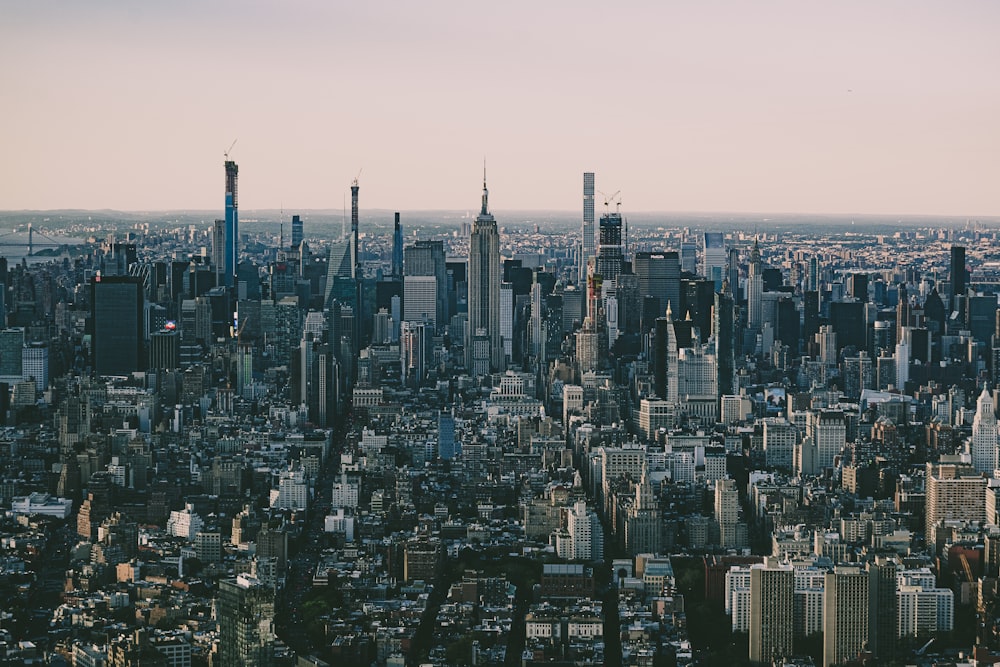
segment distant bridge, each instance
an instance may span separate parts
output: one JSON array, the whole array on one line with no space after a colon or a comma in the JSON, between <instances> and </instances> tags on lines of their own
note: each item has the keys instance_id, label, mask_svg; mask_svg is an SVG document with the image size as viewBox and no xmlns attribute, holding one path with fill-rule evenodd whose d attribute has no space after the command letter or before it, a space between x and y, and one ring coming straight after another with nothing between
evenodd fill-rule
<instances>
[{"instance_id":1,"label":"distant bridge","mask_svg":"<svg viewBox=\"0 0 1000 667\"><path fill-rule=\"evenodd\" d=\"M32 256L36 247L49 248L57 248L68 244L64 242L59 242L39 231L34 230L30 222L28 225L28 238L27 242L14 240L6 241L4 239L9 236L19 232L10 232L6 234L0 234L0 249L9 247L22 248L27 247L28 250L27 255ZM44 241L36 242L34 238L35 234L42 237Z\"/></svg>"}]
</instances>

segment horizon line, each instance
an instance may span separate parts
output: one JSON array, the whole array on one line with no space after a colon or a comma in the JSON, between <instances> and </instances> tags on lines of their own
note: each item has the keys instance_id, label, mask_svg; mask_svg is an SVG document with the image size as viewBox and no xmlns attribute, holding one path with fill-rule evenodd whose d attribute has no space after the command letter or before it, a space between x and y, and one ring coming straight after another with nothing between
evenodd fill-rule
<instances>
[{"instance_id":1,"label":"horizon line","mask_svg":"<svg viewBox=\"0 0 1000 667\"><path fill-rule=\"evenodd\" d=\"M986 220L1000 221L1000 214L918 213L825 212L793 211L676 210L637 210L633 211L620 211L624 217L631 215L665 215L734 216L776 216L789 217L793 216L889 218L960 218L967 221ZM203 214L210 216L222 214L222 210L193 208L148 209L84 208L57 208L53 209L0 209L0 215L38 214L99 213L131 214L136 215ZM342 210L333 208L309 208L293 209L296 213L284 213L284 207L242 208L243 213L278 213L281 218L306 213L336 215L343 215ZM364 210L369 212L386 214L401 213L445 213L468 214L470 220L472 209L434 208L400 209L373 207ZM556 214L569 217L576 216L582 217L582 212L564 209L511 209L495 209L496 213L519 214Z\"/></svg>"}]
</instances>

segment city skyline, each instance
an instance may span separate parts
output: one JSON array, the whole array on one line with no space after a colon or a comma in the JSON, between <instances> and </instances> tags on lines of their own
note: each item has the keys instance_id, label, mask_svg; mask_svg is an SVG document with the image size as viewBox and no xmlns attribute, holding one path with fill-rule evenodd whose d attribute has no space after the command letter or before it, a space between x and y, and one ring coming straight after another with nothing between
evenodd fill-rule
<instances>
[{"instance_id":1,"label":"city skyline","mask_svg":"<svg viewBox=\"0 0 1000 667\"><path fill-rule=\"evenodd\" d=\"M218 170L225 149L237 138L230 157L242 166L242 209L339 209L355 177L365 191L363 208L391 210L474 210L479 163L487 155L497 210L579 210L579 173L596 171L598 194L622 190L623 211L733 211L991 216L1000 213L993 186L1000 137L992 121L1000 105L1000 90L991 71L1000 49L988 33L1000 10L991 3L969 3L957 11L928 3L846 4L821 14L791 2L748 7L724 2L695 7L641 3L610 12L592 5L473 7L451 2L419 7L335 6L303 1L291 7L180 4L135 8L103 1L83 9L18 6L9 10L0 53L17 65L0 78L10 100L0 175L9 187L0 204L3 209L209 210L217 208Z\"/></svg>"}]
</instances>

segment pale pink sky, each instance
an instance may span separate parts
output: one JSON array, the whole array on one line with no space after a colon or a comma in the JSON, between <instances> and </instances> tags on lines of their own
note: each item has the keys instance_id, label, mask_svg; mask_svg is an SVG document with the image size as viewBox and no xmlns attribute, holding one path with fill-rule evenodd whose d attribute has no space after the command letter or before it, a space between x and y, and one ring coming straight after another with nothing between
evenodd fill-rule
<instances>
[{"instance_id":1,"label":"pale pink sky","mask_svg":"<svg viewBox=\"0 0 1000 667\"><path fill-rule=\"evenodd\" d=\"M35 2L0 0L0 209L111 208L130 210L223 208L223 151L238 137L232 157L240 163L240 208L337 209L360 168L362 207L393 209L476 209L483 155L488 158L491 200L494 208L578 210L581 198L581 171L596 171L598 190L621 190L624 211L788 211L1000 215L1000 3L920 1L604 2L557 1L509 2L149 1Z\"/></svg>"}]
</instances>

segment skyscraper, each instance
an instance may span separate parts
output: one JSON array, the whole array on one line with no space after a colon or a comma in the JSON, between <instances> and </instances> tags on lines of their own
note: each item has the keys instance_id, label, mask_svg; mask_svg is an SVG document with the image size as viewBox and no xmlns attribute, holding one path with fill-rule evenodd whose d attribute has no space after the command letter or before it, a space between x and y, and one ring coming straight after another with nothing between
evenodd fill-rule
<instances>
[{"instance_id":1,"label":"skyscraper","mask_svg":"<svg viewBox=\"0 0 1000 667\"><path fill-rule=\"evenodd\" d=\"M993 399L985 386L977 401L977 410L973 421L970 451L973 467L979 472L986 473L991 476L998 465L998 428Z\"/></svg>"},{"instance_id":2,"label":"skyscraper","mask_svg":"<svg viewBox=\"0 0 1000 667\"><path fill-rule=\"evenodd\" d=\"M274 590L253 577L240 575L234 579L220 579L217 603L217 615L220 633L219 655L221 667L261 667L271 665L273 661L274 641Z\"/></svg>"},{"instance_id":3,"label":"skyscraper","mask_svg":"<svg viewBox=\"0 0 1000 667\"><path fill-rule=\"evenodd\" d=\"M752 330L758 331L763 323L763 279L761 258L758 243L756 238L751 252L747 288L748 314L747 326Z\"/></svg>"},{"instance_id":4,"label":"skyscraper","mask_svg":"<svg viewBox=\"0 0 1000 667\"><path fill-rule=\"evenodd\" d=\"M495 219L488 209L488 194L484 171L484 180L480 215L476 217L470 236L469 265L469 327L466 354L468 368L472 374L473 342L478 337L484 337L488 340L489 372L498 372L504 369L504 350L500 324L500 261L499 236Z\"/></svg>"},{"instance_id":5,"label":"skyscraper","mask_svg":"<svg viewBox=\"0 0 1000 667\"><path fill-rule=\"evenodd\" d=\"M99 275L91 280L91 317L93 333L93 368L97 375L127 375L135 371L146 370L146 360L143 347L143 321L144 297L142 280L138 277L126 276L103 277Z\"/></svg>"},{"instance_id":6,"label":"skyscraper","mask_svg":"<svg viewBox=\"0 0 1000 667\"><path fill-rule=\"evenodd\" d=\"M218 219L214 221L212 229L212 269L215 273L216 285L224 284L225 280L227 232L227 227L226 220L222 219Z\"/></svg>"},{"instance_id":7,"label":"skyscraper","mask_svg":"<svg viewBox=\"0 0 1000 667\"><path fill-rule=\"evenodd\" d=\"M291 244L292 248L298 249L303 241L304 233L303 223L299 215L293 215L291 223Z\"/></svg>"},{"instance_id":8,"label":"skyscraper","mask_svg":"<svg viewBox=\"0 0 1000 667\"><path fill-rule=\"evenodd\" d=\"M640 300L646 297L651 297L656 300L655 317L661 317L665 313L667 302L671 302L673 310L679 312L681 308L680 297L680 261L677 251L665 251L661 252L639 252L635 254L633 261L633 270L638 279L639 294Z\"/></svg>"},{"instance_id":9,"label":"skyscraper","mask_svg":"<svg viewBox=\"0 0 1000 667\"><path fill-rule=\"evenodd\" d=\"M942 455L938 463L926 462L925 538L928 549L937 554L939 545L936 538L936 526L940 522L952 519L966 520L972 523L986 521L986 504L985 499L988 480L980 474L959 455Z\"/></svg>"},{"instance_id":10,"label":"skyscraper","mask_svg":"<svg viewBox=\"0 0 1000 667\"><path fill-rule=\"evenodd\" d=\"M870 609L869 590L869 574L857 566L837 566L833 572L829 572L825 575L824 626L824 642L823 665L838 665L847 660L856 658L865 647L869 639L869 613Z\"/></svg>"},{"instance_id":11,"label":"skyscraper","mask_svg":"<svg viewBox=\"0 0 1000 667\"><path fill-rule=\"evenodd\" d=\"M593 172L584 172L583 177L583 213L581 254L579 258L579 281L582 285L586 277L588 259L593 256L595 251L595 232L594 228L595 216L594 198L595 188L595 178Z\"/></svg>"},{"instance_id":12,"label":"skyscraper","mask_svg":"<svg viewBox=\"0 0 1000 667\"><path fill-rule=\"evenodd\" d=\"M735 346L736 342L735 309L734 301L728 280L724 280L721 292L715 293L712 325L713 329L712 334L715 343L718 375L717 383L719 396L734 394L736 386L736 369Z\"/></svg>"},{"instance_id":13,"label":"skyscraper","mask_svg":"<svg viewBox=\"0 0 1000 667\"><path fill-rule=\"evenodd\" d=\"M238 197L238 166L234 161L225 160L225 230L224 285L229 286L235 285L235 279L239 250Z\"/></svg>"},{"instance_id":14,"label":"skyscraper","mask_svg":"<svg viewBox=\"0 0 1000 667\"><path fill-rule=\"evenodd\" d=\"M956 309L956 297L964 295L967 287L967 277L965 261L965 246L952 246L950 254L950 279L951 285L950 300L950 308L953 313Z\"/></svg>"},{"instance_id":15,"label":"skyscraper","mask_svg":"<svg viewBox=\"0 0 1000 667\"><path fill-rule=\"evenodd\" d=\"M770 664L776 658L791 655L793 651L794 617L794 572L792 566L768 562L751 566L750 573L750 612L749 657L753 663Z\"/></svg>"},{"instance_id":16,"label":"skyscraper","mask_svg":"<svg viewBox=\"0 0 1000 667\"><path fill-rule=\"evenodd\" d=\"M704 232L703 237L703 271L706 279L713 281L715 289L719 289L725 276L725 271L727 259L724 236L721 232Z\"/></svg>"},{"instance_id":17,"label":"skyscraper","mask_svg":"<svg viewBox=\"0 0 1000 667\"><path fill-rule=\"evenodd\" d=\"M411 307L407 300L407 283L418 277L426 284L426 278L433 278L431 289L431 305L434 315L431 319L434 325L432 333L436 333L436 329L446 325L449 317L448 302L447 267L443 242L436 240L420 240L403 249L404 297L403 301L404 319L411 319L406 313L411 311Z\"/></svg>"},{"instance_id":18,"label":"skyscraper","mask_svg":"<svg viewBox=\"0 0 1000 667\"><path fill-rule=\"evenodd\" d=\"M402 280L403 274L403 238L402 229L400 221L400 212L395 213L392 253L392 280Z\"/></svg>"},{"instance_id":19,"label":"skyscraper","mask_svg":"<svg viewBox=\"0 0 1000 667\"><path fill-rule=\"evenodd\" d=\"M351 277L356 279L359 277L358 272L358 265L360 260L359 253L359 204L358 200L359 194L359 186L358 179L355 178L351 186L352 207L351 220Z\"/></svg>"},{"instance_id":20,"label":"skyscraper","mask_svg":"<svg viewBox=\"0 0 1000 667\"><path fill-rule=\"evenodd\" d=\"M601 216L599 224L599 241L597 261L597 271L602 277L605 283L615 280L622 271L623 263L622 232L622 218L619 212L609 213Z\"/></svg>"}]
</instances>

